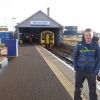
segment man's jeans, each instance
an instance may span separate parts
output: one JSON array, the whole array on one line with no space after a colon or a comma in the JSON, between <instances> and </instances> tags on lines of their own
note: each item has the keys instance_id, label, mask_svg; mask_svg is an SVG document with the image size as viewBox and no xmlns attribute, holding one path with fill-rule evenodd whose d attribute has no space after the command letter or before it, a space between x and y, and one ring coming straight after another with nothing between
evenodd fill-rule
<instances>
[{"instance_id":1,"label":"man's jeans","mask_svg":"<svg viewBox=\"0 0 100 100\"><path fill-rule=\"evenodd\" d=\"M82 100L81 94L83 86L84 80L87 79L89 88L89 94L90 100L97 100L96 87L96 75L93 73L86 73L78 71L75 73L75 89L74 96L74 100Z\"/></svg>"}]
</instances>

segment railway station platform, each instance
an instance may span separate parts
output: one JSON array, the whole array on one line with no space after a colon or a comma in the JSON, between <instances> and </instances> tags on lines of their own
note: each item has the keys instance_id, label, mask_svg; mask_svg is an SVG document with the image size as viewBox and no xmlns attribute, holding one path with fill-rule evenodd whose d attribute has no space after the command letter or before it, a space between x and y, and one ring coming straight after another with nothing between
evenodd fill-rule
<instances>
[{"instance_id":1,"label":"railway station platform","mask_svg":"<svg viewBox=\"0 0 100 100\"><path fill-rule=\"evenodd\" d=\"M63 86L56 76L52 71L49 66L37 50L35 46L23 46L19 47L19 56L15 58L9 59L9 62L7 66L3 69L2 73L0 73L0 100L72 100L71 96L70 95ZM0 70L2 70L1 68ZM38 49L39 51L39 48Z\"/></svg>"},{"instance_id":2,"label":"railway station platform","mask_svg":"<svg viewBox=\"0 0 100 100\"><path fill-rule=\"evenodd\" d=\"M0 73L0 100L73 100L74 96L74 71L72 67L62 61L44 48L39 45L35 45L31 46L27 45L25 46L20 46L19 49L19 55L18 57L9 59L9 63L8 64L2 71L2 73ZM82 92L83 100L89 100L88 95L88 87L86 83L85 86L83 93ZM100 94L98 94L99 96L98 100L100 99Z\"/></svg>"}]
</instances>

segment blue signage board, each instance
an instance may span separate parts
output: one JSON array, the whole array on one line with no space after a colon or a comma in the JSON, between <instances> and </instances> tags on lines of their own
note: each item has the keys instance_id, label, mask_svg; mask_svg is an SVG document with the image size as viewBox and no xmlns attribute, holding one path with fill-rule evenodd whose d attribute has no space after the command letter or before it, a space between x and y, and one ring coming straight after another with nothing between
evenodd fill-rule
<instances>
[{"instance_id":1,"label":"blue signage board","mask_svg":"<svg viewBox=\"0 0 100 100\"><path fill-rule=\"evenodd\" d=\"M50 23L49 21L30 21L30 25L38 26L36 25L40 26L39 25L43 26L47 26L51 24Z\"/></svg>"}]
</instances>

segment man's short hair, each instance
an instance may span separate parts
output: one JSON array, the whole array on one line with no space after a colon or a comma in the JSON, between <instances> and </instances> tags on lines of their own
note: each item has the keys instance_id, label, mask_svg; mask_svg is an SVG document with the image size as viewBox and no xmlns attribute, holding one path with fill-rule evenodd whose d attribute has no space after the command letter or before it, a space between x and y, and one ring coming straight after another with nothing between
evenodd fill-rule
<instances>
[{"instance_id":1,"label":"man's short hair","mask_svg":"<svg viewBox=\"0 0 100 100\"><path fill-rule=\"evenodd\" d=\"M92 29L88 28L83 31L85 32L93 32Z\"/></svg>"}]
</instances>

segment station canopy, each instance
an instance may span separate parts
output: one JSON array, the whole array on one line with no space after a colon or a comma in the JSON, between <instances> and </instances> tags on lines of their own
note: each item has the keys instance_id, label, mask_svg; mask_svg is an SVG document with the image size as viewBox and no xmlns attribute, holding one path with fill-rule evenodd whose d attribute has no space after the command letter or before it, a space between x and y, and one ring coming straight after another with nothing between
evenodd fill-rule
<instances>
[{"instance_id":1,"label":"station canopy","mask_svg":"<svg viewBox=\"0 0 100 100\"><path fill-rule=\"evenodd\" d=\"M55 43L55 44L59 44L60 40L60 36L63 32L63 26L51 18L51 17L44 13L43 13L41 10L37 12L28 18L21 22L22 23L17 24L16 29L16 34L20 34L20 36L16 35L19 37L23 40L26 40L24 39L28 36L33 36L37 38L38 42L40 42L40 35L42 31L44 31L48 30L53 32L54 33Z\"/></svg>"}]
</instances>

